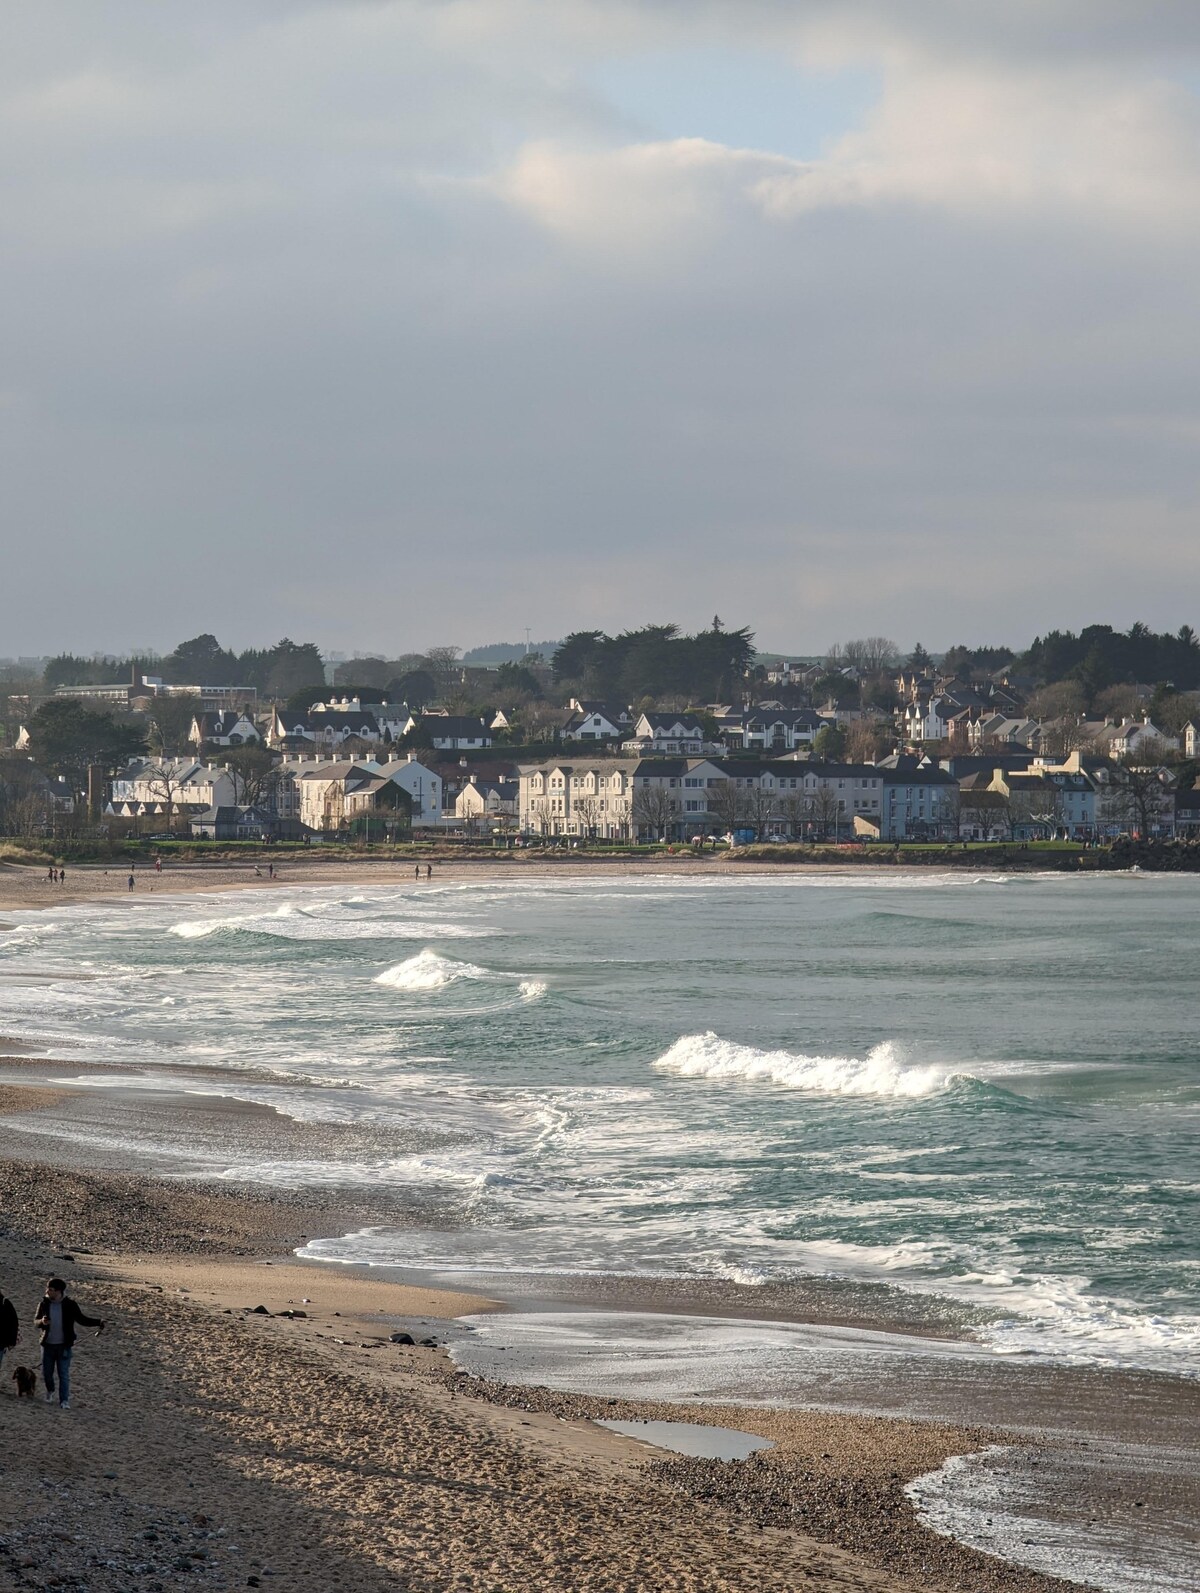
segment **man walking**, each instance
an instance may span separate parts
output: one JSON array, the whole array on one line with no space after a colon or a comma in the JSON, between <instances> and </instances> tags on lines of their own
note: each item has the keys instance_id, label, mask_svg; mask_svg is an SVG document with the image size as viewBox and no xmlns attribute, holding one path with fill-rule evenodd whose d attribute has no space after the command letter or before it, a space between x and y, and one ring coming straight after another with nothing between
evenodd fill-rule
<instances>
[{"instance_id":1,"label":"man walking","mask_svg":"<svg viewBox=\"0 0 1200 1593\"><path fill-rule=\"evenodd\" d=\"M91 1318L84 1314L75 1300L66 1298L66 1282L56 1276L48 1281L45 1297L39 1302L34 1319L39 1327L42 1350L42 1366L46 1403L54 1403L57 1376L57 1397L61 1409L69 1410L69 1383L70 1365L77 1326L96 1327L98 1337L105 1325L103 1320Z\"/></svg>"}]
</instances>

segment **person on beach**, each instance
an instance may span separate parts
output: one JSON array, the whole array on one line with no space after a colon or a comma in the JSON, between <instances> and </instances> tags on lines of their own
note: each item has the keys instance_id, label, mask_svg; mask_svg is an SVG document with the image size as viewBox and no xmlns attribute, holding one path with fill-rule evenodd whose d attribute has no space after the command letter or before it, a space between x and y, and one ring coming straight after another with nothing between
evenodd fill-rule
<instances>
[{"instance_id":1,"label":"person on beach","mask_svg":"<svg viewBox=\"0 0 1200 1593\"><path fill-rule=\"evenodd\" d=\"M415 879L419 881L421 876L421 869L419 864L416 864L414 868L414 873Z\"/></svg>"},{"instance_id":2,"label":"person on beach","mask_svg":"<svg viewBox=\"0 0 1200 1593\"><path fill-rule=\"evenodd\" d=\"M135 875L131 872L128 877L128 889L131 893L134 889L135 883Z\"/></svg>"},{"instance_id":3,"label":"person on beach","mask_svg":"<svg viewBox=\"0 0 1200 1593\"><path fill-rule=\"evenodd\" d=\"M431 865L426 865L426 878L427 882L431 881L432 875L432 869Z\"/></svg>"},{"instance_id":4,"label":"person on beach","mask_svg":"<svg viewBox=\"0 0 1200 1593\"><path fill-rule=\"evenodd\" d=\"M16 1346L20 1339L20 1330L18 1313L14 1303L0 1292L0 1364L2 1364L5 1354Z\"/></svg>"},{"instance_id":5,"label":"person on beach","mask_svg":"<svg viewBox=\"0 0 1200 1593\"><path fill-rule=\"evenodd\" d=\"M104 1321L86 1316L75 1300L66 1298L66 1282L56 1276L47 1282L45 1297L39 1303L34 1319L39 1328L42 1351L42 1367L46 1403L53 1403L57 1386L57 1397L61 1409L69 1410L69 1379L71 1358L76 1338L76 1326L96 1327L98 1337L104 1330Z\"/></svg>"}]
</instances>

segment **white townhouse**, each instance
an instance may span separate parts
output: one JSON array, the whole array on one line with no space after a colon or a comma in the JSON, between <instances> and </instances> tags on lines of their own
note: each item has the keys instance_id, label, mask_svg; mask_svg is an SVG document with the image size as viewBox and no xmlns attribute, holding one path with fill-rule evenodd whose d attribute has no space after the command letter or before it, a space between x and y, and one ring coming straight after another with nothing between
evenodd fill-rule
<instances>
[{"instance_id":1,"label":"white townhouse","mask_svg":"<svg viewBox=\"0 0 1200 1593\"><path fill-rule=\"evenodd\" d=\"M394 759L382 759L374 756L349 760L334 760L302 755L285 757L279 767L270 805L278 817L295 819L318 831L327 828L326 815L334 810L328 792L334 783L345 780L351 769L368 779L391 780L407 792L412 804L411 813L413 827L428 827L441 824L443 779L415 754L406 754Z\"/></svg>"},{"instance_id":2,"label":"white townhouse","mask_svg":"<svg viewBox=\"0 0 1200 1593\"><path fill-rule=\"evenodd\" d=\"M612 739L628 733L631 723L631 716L627 710L613 708L601 702L580 700L573 697L569 703L570 717L562 727L562 738L573 741L592 741Z\"/></svg>"},{"instance_id":3,"label":"white townhouse","mask_svg":"<svg viewBox=\"0 0 1200 1593\"><path fill-rule=\"evenodd\" d=\"M633 778L636 764L630 759L592 760L582 759L555 763L519 766L518 825L524 833L547 836L577 836L604 839L629 839L632 835Z\"/></svg>"},{"instance_id":4,"label":"white townhouse","mask_svg":"<svg viewBox=\"0 0 1200 1593\"><path fill-rule=\"evenodd\" d=\"M351 761L316 761L309 763L291 760L285 765L297 791L296 816L310 829L320 832L338 828L342 821L361 811L387 810L390 805L383 787L392 783L408 794L411 804L411 819L414 827L439 825L442 818L442 779L413 754L397 760L358 759Z\"/></svg>"},{"instance_id":5,"label":"white townhouse","mask_svg":"<svg viewBox=\"0 0 1200 1593\"><path fill-rule=\"evenodd\" d=\"M235 804L238 798L237 778L229 769L210 766L191 759L139 760L131 763L114 778L111 789L110 810L118 816L174 815L182 810L194 812Z\"/></svg>"},{"instance_id":6,"label":"white townhouse","mask_svg":"<svg viewBox=\"0 0 1200 1593\"><path fill-rule=\"evenodd\" d=\"M229 747L260 743L262 738L259 731L249 716L241 710L221 710L215 712L198 714L193 717L188 736L188 742L198 748L204 745Z\"/></svg>"},{"instance_id":7,"label":"white townhouse","mask_svg":"<svg viewBox=\"0 0 1200 1593\"><path fill-rule=\"evenodd\" d=\"M1147 716L1141 719L1124 717L1118 722L1112 719L1101 721L1085 721L1080 724L1080 742L1116 760L1136 755L1147 743L1151 743L1151 752L1157 752L1159 744L1168 750L1179 750L1180 739L1160 730Z\"/></svg>"},{"instance_id":8,"label":"white townhouse","mask_svg":"<svg viewBox=\"0 0 1200 1593\"><path fill-rule=\"evenodd\" d=\"M453 813L456 820L486 827L500 827L517 822L519 810L519 781L505 778L490 779L471 774L455 795Z\"/></svg>"},{"instance_id":9,"label":"white townhouse","mask_svg":"<svg viewBox=\"0 0 1200 1593\"><path fill-rule=\"evenodd\" d=\"M1026 718L1014 718L998 713L992 713L980 718L970 719L967 723L966 735L967 743L972 750L978 752L985 748L1004 746L1027 749L1035 751L1041 747L1045 729L1039 721Z\"/></svg>"},{"instance_id":10,"label":"white townhouse","mask_svg":"<svg viewBox=\"0 0 1200 1593\"><path fill-rule=\"evenodd\" d=\"M328 755L345 741L355 737L360 743L375 744L383 741L383 733L374 712L358 706L345 706L340 703L315 705L308 713L276 708L272 714L266 737L268 746L275 748L288 745L293 747L307 745Z\"/></svg>"},{"instance_id":11,"label":"white townhouse","mask_svg":"<svg viewBox=\"0 0 1200 1593\"><path fill-rule=\"evenodd\" d=\"M468 751L491 747L493 738L490 729L481 718L433 713L426 713L419 715L408 715L401 734L410 734L418 729L429 734L433 748L442 751Z\"/></svg>"},{"instance_id":12,"label":"white townhouse","mask_svg":"<svg viewBox=\"0 0 1200 1593\"><path fill-rule=\"evenodd\" d=\"M728 726L734 736L740 728L740 744L744 749L765 752L790 752L803 748L811 748L817 733L831 721L810 710L772 710L761 708L743 714L740 726Z\"/></svg>"},{"instance_id":13,"label":"white townhouse","mask_svg":"<svg viewBox=\"0 0 1200 1593\"><path fill-rule=\"evenodd\" d=\"M632 737L622 745L626 750L651 755L701 754L705 747L704 731L699 721L676 715L652 713L642 713L635 723Z\"/></svg>"},{"instance_id":14,"label":"white townhouse","mask_svg":"<svg viewBox=\"0 0 1200 1593\"><path fill-rule=\"evenodd\" d=\"M666 840L685 840L694 836L751 827L762 838L798 839L807 835L848 839L857 832L856 820L863 819L875 830L879 826L885 777L874 766L814 762L796 757L770 760L738 759L656 759L639 762L635 777L638 790L657 786L667 797L652 803L634 798L635 827L647 835L658 829Z\"/></svg>"}]
</instances>

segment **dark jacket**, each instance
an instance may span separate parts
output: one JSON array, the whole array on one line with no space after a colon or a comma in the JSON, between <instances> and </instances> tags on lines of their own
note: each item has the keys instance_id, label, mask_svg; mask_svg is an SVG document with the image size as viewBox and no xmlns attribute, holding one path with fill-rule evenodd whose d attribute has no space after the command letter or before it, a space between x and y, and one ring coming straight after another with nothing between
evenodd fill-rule
<instances>
[{"instance_id":1,"label":"dark jacket","mask_svg":"<svg viewBox=\"0 0 1200 1593\"><path fill-rule=\"evenodd\" d=\"M63 1344L68 1348L75 1344L75 1329L77 1325L103 1328L104 1324L102 1320L92 1318L84 1314L76 1301L68 1296L61 1301L62 1312ZM49 1328L49 1319L50 1307L52 1303L47 1295L39 1303L34 1319L40 1328L40 1341L44 1346Z\"/></svg>"},{"instance_id":2,"label":"dark jacket","mask_svg":"<svg viewBox=\"0 0 1200 1593\"><path fill-rule=\"evenodd\" d=\"M19 1337L19 1318L15 1307L10 1299L0 1295L0 1353L15 1346Z\"/></svg>"}]
</instances>

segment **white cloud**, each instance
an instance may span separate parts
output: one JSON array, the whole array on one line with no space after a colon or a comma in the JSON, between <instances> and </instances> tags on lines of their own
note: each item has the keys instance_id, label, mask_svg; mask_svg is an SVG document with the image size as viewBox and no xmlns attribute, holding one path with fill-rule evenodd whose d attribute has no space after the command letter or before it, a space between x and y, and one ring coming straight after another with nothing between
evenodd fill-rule
<instances>
[{"instance_id":1,"label":"white cloud","mask_svg":"<svg viewBox=\"0 0 1200 1593\"><path fill-rule=\"evenodd\" d=\"M7 650L110 642L214 627L242 642L305 629L336 645L408 643L653 618L750 620L777 645L822 646L840 630L879 630L931 644L1101 618L1181 623L1199 567L1195 342L1196 118L1182 74L1200 48L1200 8L1076 0L975 7L956 0L693 0L449 0L445 3L304 4L218 0L193 13L131 0L97 9L65 3L14 13L0 69L0 231L8 267L1 458L20 585L55 597L12 617ZM802 65L861 64L879 76L879 100L859 127L808 163L688 136L640 143L590 84L597 58L723 41L784 51Z\"/></svg>"}]
</instances>

